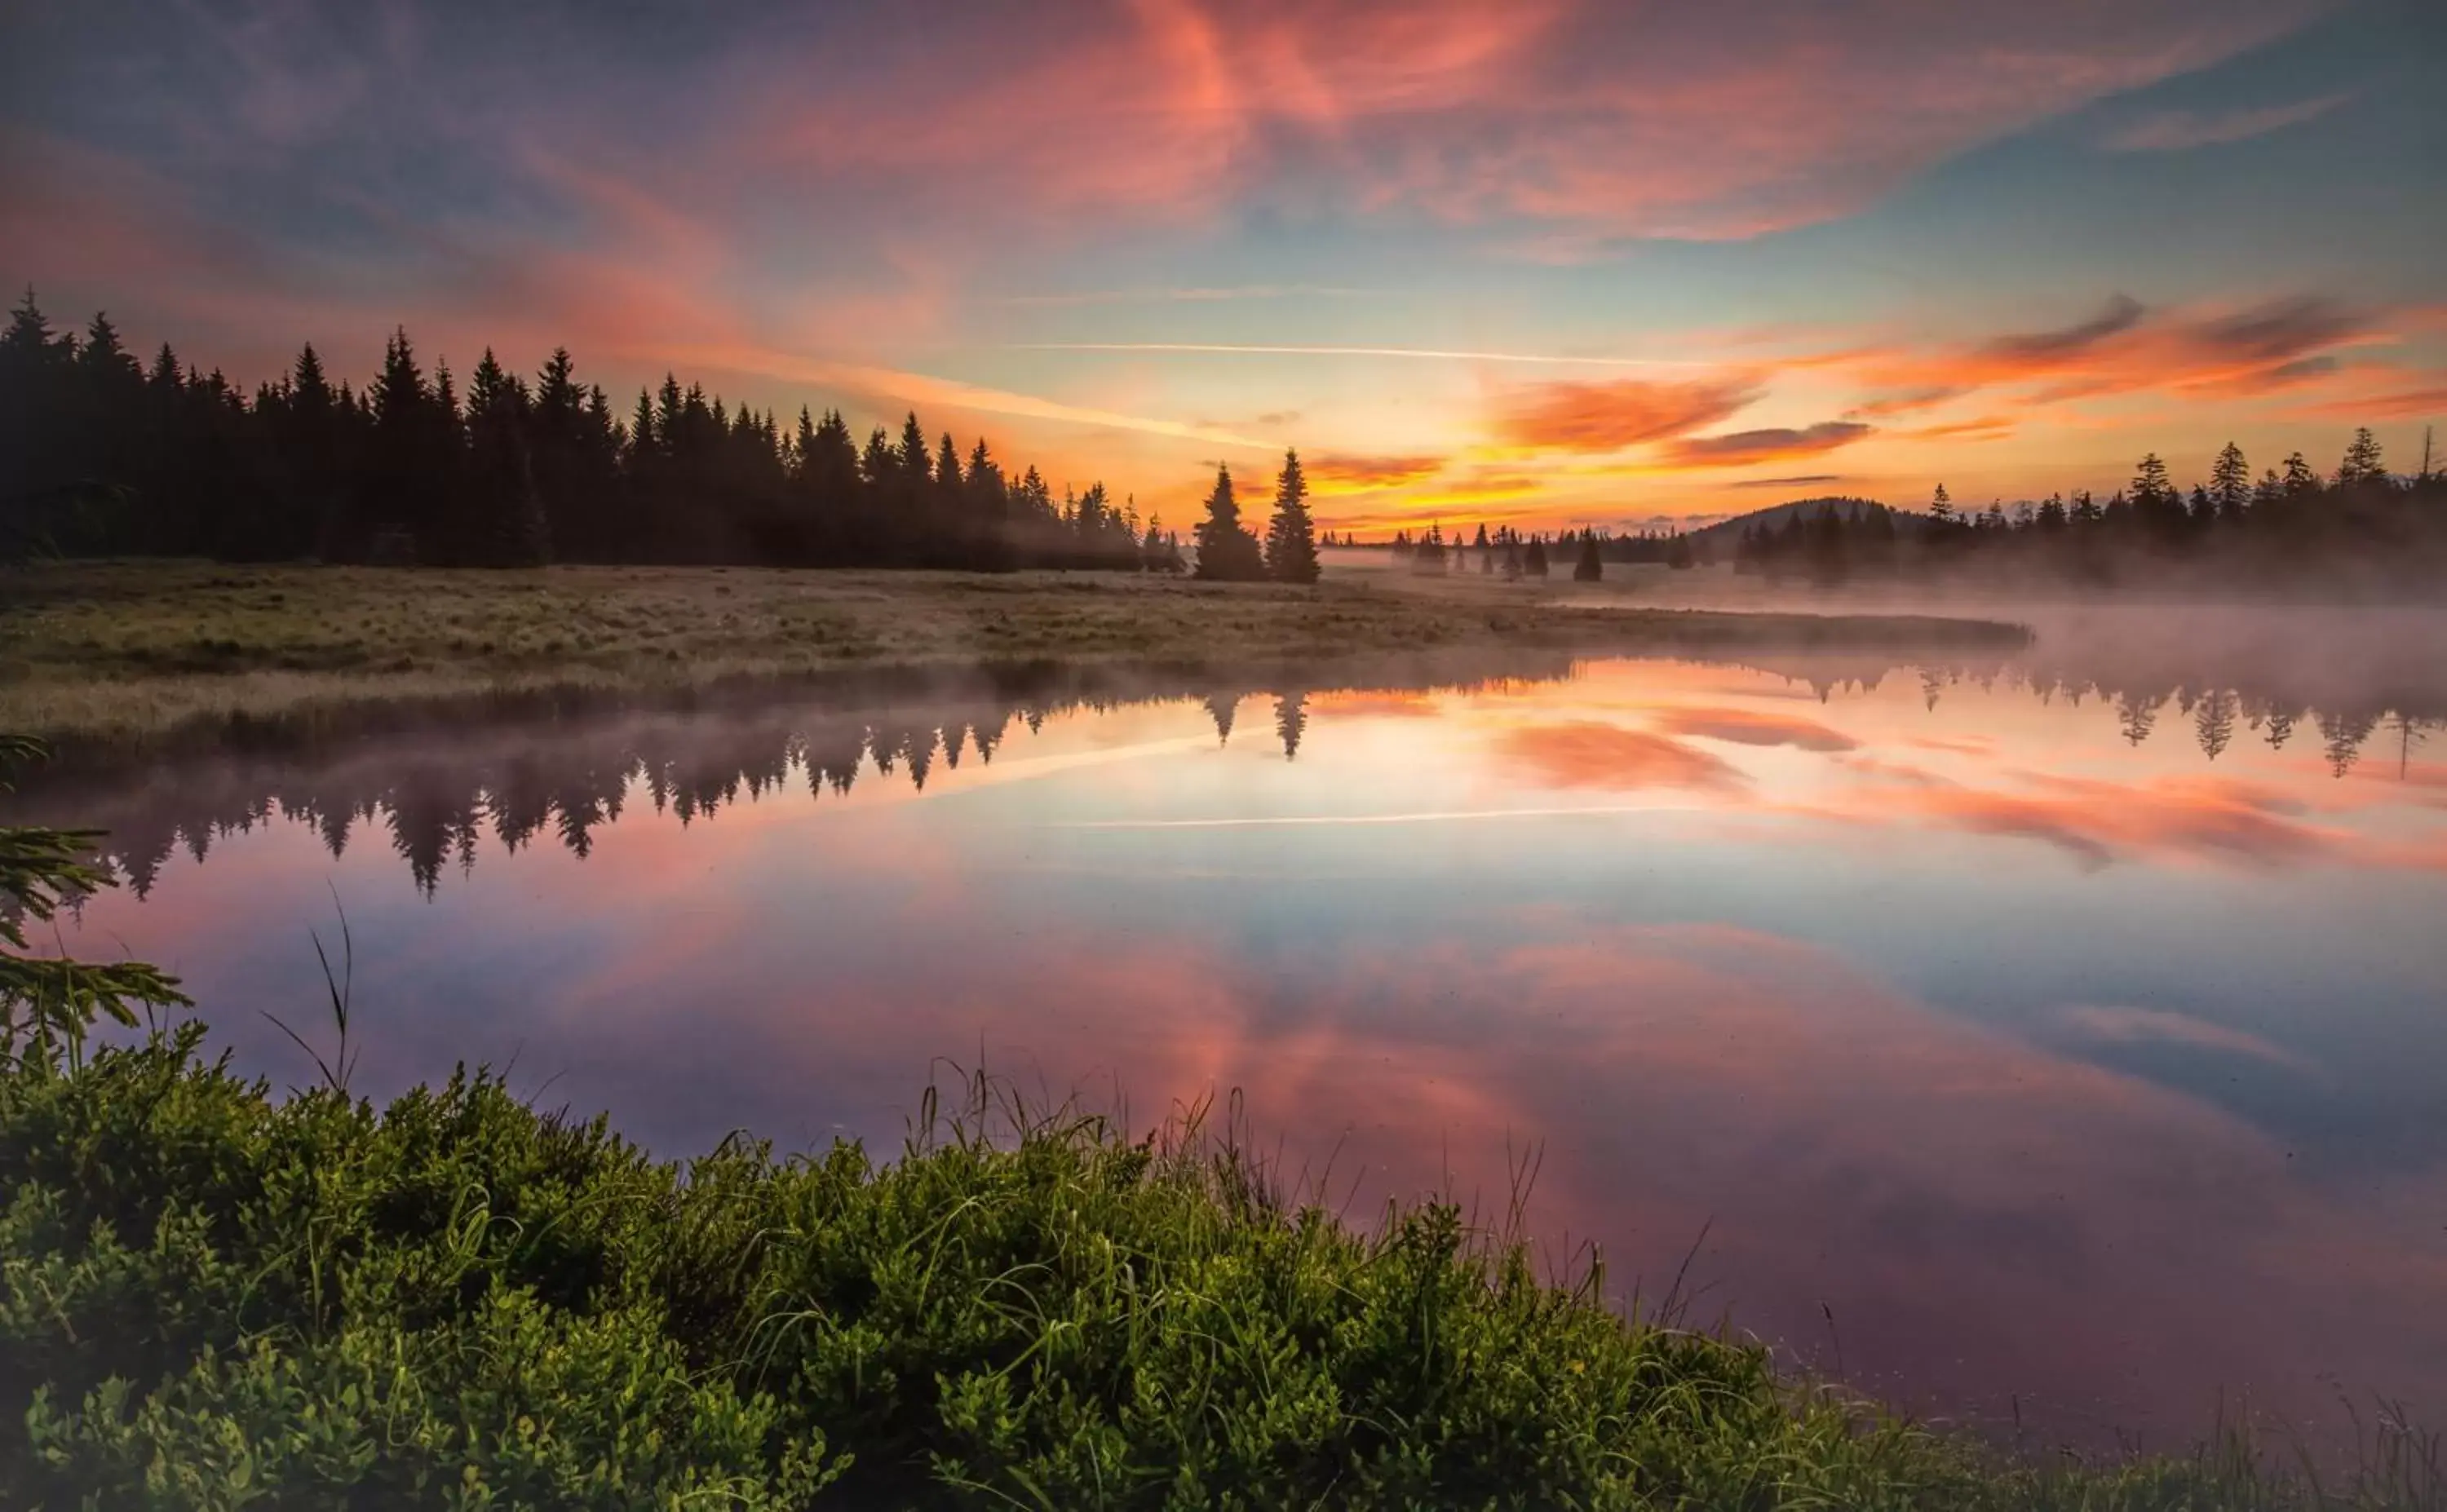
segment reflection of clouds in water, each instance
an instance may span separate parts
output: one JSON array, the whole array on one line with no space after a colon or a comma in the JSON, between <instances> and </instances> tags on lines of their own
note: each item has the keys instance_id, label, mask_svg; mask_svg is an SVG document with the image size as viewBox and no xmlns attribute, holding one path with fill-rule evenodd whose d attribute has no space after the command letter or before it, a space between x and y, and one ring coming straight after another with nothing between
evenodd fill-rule
<instances>
[{"instance_id":1,"label":"reflection of clouds in water","mask_svg":"<svg viewBox=\"0 0 2447 1512\"><path fill-rule=\"evenodd\" d=\"M1606 1240L1618 1276L1661 1280L1712 1219L1698 1271L1742 1324L1808 1348L1833 1306L1856 1378L1921 1403L1973 1406L2018 1389L2033 1411L2192 1430L2218 1386L2316 1408L2324 1367L2353 1387L2418 1389L2447 1303L2430 1242L2442 1174L2430 1018L2402 1006L2425 935L2371 908L2419 915L2435 879L2348 869L2447 867L2422 764L2407 783L2335 782L2318 743L2233 738L2211 766L2172 712L2139 748L2118 740L2112 702L2040 702L2009 679L1950 682L1933 712L1916 676L1831 675L1828 709L1798 708L1788 684L1693 664L1597 663L1574 683L1308 692L1297 763L1280 760L1284 720L1225 687L1153 707L1003 698L867 711L777 709L522 728L169 772L123 796L139 836L222 834L199 866L173 862L153 902L97 898L91 926L185 968L208 1005L310 1004L316 980L304 936L335 872L356 922L381 1077L427 1077L520 1043L555 1095L675 1152L743 1125L794 1146L843 1126L889 1143L936 1056L1026 1071L1054 1091L1116 1087L1146 1110L1236 1085L1295 1160L1360 1171L1372 1194L1438 1185L1501 1199L1505 1137L1546 1143L1541 1222ZM243 1064L289 1072L285 1048L230 1022ZM320 843L334 814L376 821L338 861ZM2008 1033L1941 1015L1873 972ZM2076 1400L2104 1378L2141 1384L2103 1403ZM1220 752L1208 695L1239 723ZM428 901L400 859L444 879Z\"/></svg>"},{"instance_id":2,"label":"reflection of clouds in water","mask_svg":"<svg viewBox=\"0 0 2447 1512\"><path fill-rule=\"evenodd\" d=\"M1044 924L955 954L929 952L885 911L843 920L874 941L837 978L795 995L716 996L683 1024L662 1013L611 1015L598 1030L628 1039L613 1058L654 1072L622 1100L662 1103L668 1115L767 1125L785 1110L889 1100L939 1052L1030 1070L1057 1092L1111 1086L1148 1111L1237 1086L1295 1166L1335 1161L1372 1195L1438 1187L1500 1204L1505 1140L1545 1143L1540 1229L1603 1239L1620 1276L1661 1282L1701 1224L1714 1223L1702 1276L1744 1325L1810 1348L1819 1301L1837 1307L1854 1369L1934 1399L1978 1399L1999 1381L2060 1410L2096 1384L2102 1361L2147 1357L2146 1388L2101 1407L2129 1425L2136 1413L2196 1414L2218 1387L2250 1388L2263 1404L2308 1412L2315 1368L2374 1386L2418 1389L2417 1350L2447 1345L2406 1319L2447 1319L2447 1271L2291 1175L2268 1138L2189 1097L1933 1014L1868 980L1839 954L1720 924L1588 929L1565 915L1521 913L1508 921L1514 944L1346 936L1319 954L1260 956L1199 931L1139 946ZM725 973L711 941L708 958L658 957L628 985L643 1001L668 1003ZM2357 1276L2358 1295L2290 1302L2291 1316L2245 1338L2230 1324L2269 1295L2302 1298L2340 1273ZM2081 1019L2104 1032L2172 1034L2166 1016Z\"/></svg>"},{"instance_id":3,"label":"reflection of clouds in water","mask_svg":"<svg viewBox=\"0 0 2447 1512\"><path fill-rule=\"evenodd\" d=\"M2066 1005L2046 1015L2046 1022L2070 1040L2095 1045L2170 1045L2253 1058L2324 1082L2327 1073L2314 1062L2266 1038L2192 1016L2157 1010L2121 1006Z\"/></svg>"},{"instance_id":4,"label":"reflection of clouds in water","mask_svg":"<svg viewBox=\"0 0 2447 1512\"><path fill-rule=\"evenodd\" d=\"M1738 790L1748 784L1744 775L1720 758L1663 735L1591 720L1575 720L1556 723L1524 725L1505 731L1496 743L1499 753L1533 778L1553 786L1624 789L1668 787L1720 792Z\"/></svg>"},{"instance_id":5,"label":"reflection of clouds in water","mask_svg":"<svg viewBox=\"0 0 2447 1512\"><path fill-rule=\"evenodd\" d=\"M1751 746L1786 746L1822 753L1849 751L1860 744L1856 739L1818 722L1735 708L1691 707L1660 709L1652 721L1658 728L1673 734Z\"/></svg>"}]
</instances>

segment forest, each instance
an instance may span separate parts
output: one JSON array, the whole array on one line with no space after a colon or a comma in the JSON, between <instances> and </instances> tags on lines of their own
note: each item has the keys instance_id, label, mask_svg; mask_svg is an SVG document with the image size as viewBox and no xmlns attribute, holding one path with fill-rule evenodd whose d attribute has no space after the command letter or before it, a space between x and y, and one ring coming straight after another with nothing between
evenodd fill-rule
<instances>
[{"instance_id":1,"label":"forest","mask_svg":"<svg viewBox=\"0 0 2447 1512\"><path fill-rule=\"evenodd\" d=\"M1181 536L1098 482L1059 496L1035 467L1008 470L980 438L963 453L948 431L932 440L913 412L894 434L878 425L860 443L838 409L784 420L669 377L619 415L601 387L582 382L567 350L557 350L531 383L485 351L462 390L446 362L427 369L404 329L388 338L381 370L361 389L332 378L310 344L283 377L246 392L218 371L197 371L165 344L143 365L99 312L83 333L54 333L29 290L0 337L0 558L139 556L450 566L531 566L553 562L902 567L1005 571L1026 566L1184 572ZM1200 576L1315 581L1316 548L1297 457L1288 457L1265 539L1242 527L1227 473L1200 529Z\"/></svg>"},{"instance_id":2,"label":"forest","mask_svg":"<svg viewBox=\"0 0 2447 1512\"><path fill-rule=\"evenodd\" d=\"M1727 533L1736 573L1827 587L1857 579L1910 580L1943 576L2052 580L2102 587L2272 588L2305 584L2419 595L2435 593L2447 567L2447 479L2427 447L2416 472L2394 475L2373 432L2360 428L2333 471L2322 472L2298 450L2254 479L2244 449L2230 442L2219 453L2207 479L2182 490L2158 454L2142 457L2131 481L2102 501L2087 490L1972 509L1960 508L1941 482L1925 512L1906 512L1868 499L1839 497L1792 501L1735 528L1612 534L1591 527L1546 536L1479 525L1473 539L1433 524L1417 537L1398 531L1389 545L1415 573L1546 577L1553 561L1568 554L1577 580L1597 580L1607 563L1653 563L1679 571L1712 564Z\"/></svg>"},{"instance_id":3,"label":"forest","mask_svg":"<svg viewBox=\"0 0 2447 1512\"><path fill-rule=\"evenodd\" d=\"M2359 428L2333 471L2323 473L2297 450L2255 478L2243 448L2230 442L2216 456L2208 478L2183 490L2155 452L2141 458L2130 482L2101 501L2088 489L1972 510L1959 506L1941 482L1924 515L1904 515L1865 501L1832 500L1788 513L1780 525L1747 527L1736 545L1736 571L1815 581L1950 573L2027 576L2115 586L2215 582L2254 589L2304 582L2435 593L2447 561L2447 481L2426 447L2418 470L2400 477L2388 470L2381 446L2369 428Z\"/></svg>"}]
</instances>

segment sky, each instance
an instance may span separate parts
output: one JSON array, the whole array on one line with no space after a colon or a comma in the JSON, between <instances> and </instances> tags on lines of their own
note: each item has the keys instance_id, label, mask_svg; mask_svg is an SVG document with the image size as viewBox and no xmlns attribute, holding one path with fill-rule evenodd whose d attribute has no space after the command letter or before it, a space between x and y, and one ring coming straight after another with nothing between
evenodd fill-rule
<instances>
[{"instance_id":1,"label":"sky","mask_svg":"<svg viewBox=\"0 0 2447 1512\"><path fill-rule=\"evenodd\" d=\"M0 9L0 280L31 288L63 327L105 308L126 337L252 385L312 341L336 374L364 379L395 324L464 374L485 347L528 371L563 345L616 406L669 370L758 407L841 406L860 432L907 412L1065 483L1105 482L1184 523L1219 463L1262 489L1288 446L1300 450L1323 525L1377 534L1403 523L1668 526L1823 493L1920 505L1939 482L1971 503L2117 485L2153 449L2189 482L2231 438L2260 469L2297 448L2328 468L2359 424L2408 472L2447 405L2447 9L2415 0L1718 0L1711 5L1564 0L906 0L889 7L265 0L23 0Z\"/></svg>"}]
</instances>

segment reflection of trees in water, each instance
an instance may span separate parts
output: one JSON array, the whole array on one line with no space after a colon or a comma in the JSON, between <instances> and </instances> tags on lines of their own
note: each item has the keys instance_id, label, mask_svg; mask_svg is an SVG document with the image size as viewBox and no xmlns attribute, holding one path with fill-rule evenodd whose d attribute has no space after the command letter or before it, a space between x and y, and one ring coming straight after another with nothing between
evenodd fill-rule
<instances>
[{"instance_id":1,"label":"reflection of trees in water","mask_svg":"<svg viewBox=\"0 0 2447 1512\"><path fill-rule=\"evenodd\" d=\"M2396 736L2396 764L2406 766L2431 731L2447 726L2447 666L2408 671L2402 663L2381 675L2356 675L2351 669L2332 677L2256 677L2249 670L2217 665L2203 672L2179 670L2171 660L2101 666L2098 658L2053 664L2042 655L1922 662L1910 666L1925 709L1935 711L1952 688L2019 689L2044 702L2103 700L2113 709L2120 737L2134 747L2150 742L2170 705L2191 720L2193 740L2210 762L2226 752L2241 731L2256 731L2270 748L2285 749L2306 719L2317 730L2324 761L2337 777L2355 769L2373 735L2383 727ZM1807 683L1823 703L1840 694L1872 692L1900 669L1880 657L1806 655L1783 659L1746 657L1740 664Z\"/></svg>"},{"instance_id":2,"label":"reflection of trees in water","mask_svg":"<svg viewBox=\"0 0 2447 1512\"><path fill-rule=\"evenodd\" d=\"M2162 700L2130 693L2116 695L2115 708L2119 730L2123 738L2130 744L2138 747L2149 738L2154 728L2156 711Z\"/></svg>"},{"instance_id":3,"label":"reflection of trees in water","mask_svg":"<svg viewBox=\"0 0 2447 1512\"><path fill-rule=\"evenodd\" d=\"M429 894L450 867L470 868L486 840L512 853L543 838L584 859L597 833L639 799L692 824L738 803L801 784L813 798L848 795L863 770L922 791L938 771L993 762L1015 720L1035 732L1052 714L1185 697L1201 701L1224 743L1246 693L1272 691L1275 737L1287 758L1296 758L1306 731L1308 695L1322 690L1423 690L1565 676L1569 659L1509 657L1321 671L1308 667L1235 682L1101 684L1086 673L1051 672L985 690L861 690L827 700L788 701L769 689L664 709L546 701L451 722L396 709L370 713L369 728L341 729L330 716L300 731L235 728L182 760L138 761L76 751L27 780L15 801L33 822L66 818L108 830L106 860L142 895L180 848L202 860L217 838L282 821L308 825L335 859L370 831L379 832ZM2291 684L2264 688L2148 671L2036 666L2032 658L1911 662L1810 654L1780 662L1745 657L1743 665L1805 681L1822 697L1877 690L1889 675L1909 675L1932 710L1956 688L2020 690L2041 700L2108 704L2125 741L2152 741L2169 706L2189 717L2191 740L2213 762L2247 729L2283 750L2307 720L2332 774L2352 771L2380 729L2399 768L2447 718L2447 696L2401 686L2330 695Z\"/></svg>"},{"instance_id":4,"label":"reflection of trees in water","mask_svg":"<svg viewBox=\"0 0 2447 1512\"><path fill-rule=\"evenodd\" d=\"M2240 703L2238 695L2229 690L2214 690L2199 700L2194 711L2195 731L2200 747L2209 760L2214 761L2231 745Z\"/></svg>"},{"instance_id":5,"label":"reflection of trees in water","mask_svg":"<svg viewBox=\"0 0 2447 1512\"><path fill-rule=\"evenodd\" d=\"M1219 692L1206 697L1205 704L1216 728L1219 747L1228 746L1241 694Z\"/></svg>"},{"instance_id":6,"label":"reflection of trees in water","mask_svg":"<svg viewBox=\"0 0 2447 1512\"><path fill-rule=\"evenodd\" d=\"M66 752L18 794L20 807L106 830L104 860L142 897L180 848L202 861L217 839L285 821L309 827L336 860L370 832L381 833L428 895L449 868L470 869L486 839L510 854L545 837L581 859L593 852L595 834L638 799L688 824L711 819L729 806L800 784L815 798L848 795L863 771L923 791L937 771L993 762L1015 719L1034 733L1053 714L1200 697L1225 740L1243 695L1294 684L1302 690L1277 694L1276 734L1294 756L1305 727L1306 689L1480 687L1496 678L1561 678L1571 670L1568 656L1430 657L1348 668L1341 675L1276 675L1237 687L1101 681L1093 674L1052 671L1010 679L1020 686L983 691L863 689L830 702L795 702L768 688L708 706L658 711L611 707L570 709L551 701L458 724L399 709L369 711L373 728L336 730L329 718L267 743L254 727L235 728L182 758L134 762L107 751Z\"/></svg>"}]
</instances>

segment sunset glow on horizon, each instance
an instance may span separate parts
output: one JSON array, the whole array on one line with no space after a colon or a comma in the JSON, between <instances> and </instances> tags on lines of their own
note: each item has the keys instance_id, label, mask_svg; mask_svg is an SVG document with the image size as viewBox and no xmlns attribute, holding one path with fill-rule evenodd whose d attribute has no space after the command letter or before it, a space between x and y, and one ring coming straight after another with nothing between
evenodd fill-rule
<instances>
[{"instance_id":1,"label":"sunset glow on horizon","mask_svg":"<svg viewBox=\"0 0 2447 1512\"><path fill-rule=\"evenodd\" d=\"M2447 396L2447 118L2435 97L2447 17L2416 0L2171 0L1622 9L1594 0L1244 0L807 7L611 15L573 4L492 9L420 0L348 9L270 1L169 9L100 0L12 18L0 136L0 269L66 328L104 308L137 351L161 344L252 390L313 341L334 376L363 386L394 325L464 375L486 347L528 373L561 345L618 408L668 370L759 408L842 407L859 435L905 412L1078 488L1097 480L1184 526L1221 462L1256 484L1299 447L1326 528L1697 524L1796 497L1846 493L1918 508L1942 480L1958 501L2115 487L2153 449L2187 487L2230 438L2260 470L2298 448L2324 471L2360 424L2409 472Z\"/></svg>"}]
</instances>

